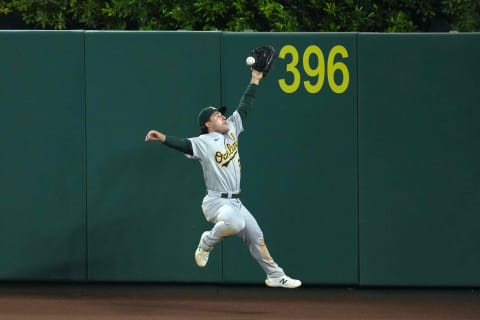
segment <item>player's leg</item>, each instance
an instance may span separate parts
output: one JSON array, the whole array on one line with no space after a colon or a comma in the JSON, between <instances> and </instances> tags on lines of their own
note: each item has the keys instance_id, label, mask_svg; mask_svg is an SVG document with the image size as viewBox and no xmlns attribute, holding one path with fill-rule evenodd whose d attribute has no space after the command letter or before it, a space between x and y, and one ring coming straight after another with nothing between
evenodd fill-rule
<instances>
[{"instance_id":1,"label":"player's leg","mask_svg":"<svg viewBox=\"0 0 480 320\"><path fill-rule=\"evenodd\" d=\"M211 250L218 243L222 241L225 237L237 234L245 228L245 222L237 207L233 205L227 200L223 205L219 207L212 222L215 223L214 227L204 236L202 240L201 247L205 250Z\"/></svg>"},{"instance_id":2,"label":"player's leg","mask_svg":"<svg viewBox=\"0 0 480 320\"><path fill-rule=\"evenodd\" d=\"M205 199L202 205L202 209L207 220L215 224L213 228L209 231L205 231L202 235L195 253L195 259L198 266L203 267L207 264L210 252L216 244L222 241L224 237L234 235L244 229L245 223L242 216L239 212L239 206L231 200L218 198L216 199Z\"/></svg>"},{"instance_id":3,"label":"player's leg","mask_svg":"<svg viewBox=\"0 0 480 320\"><path fill-rule=\"evenodd\" d=\"M241 210L241 213L245 221L245 228L238 234L247 246L251 254L265 272L270 277L279 277L284 275L283 269L275 262L271 256L265 243L263 233L256 220L250 212L243 206Z\"/></svg>"},{"instance_id":4,"label":"player's leg","mask_svg":"<svg viewBox=\"0 0 480 320\"><path fill-rule=\"evenodd\" d=\"M294 288L300 286L301 282L298 280L292 279L286 275L284 271L274 260L271 256L265 243L263 233L255 218L253 216L243 205L241 211L245 221L245 228L238 234L249 248L251 254L267 275L267 280L265 281L268 286Z\"/></svg>"}]
</instances>

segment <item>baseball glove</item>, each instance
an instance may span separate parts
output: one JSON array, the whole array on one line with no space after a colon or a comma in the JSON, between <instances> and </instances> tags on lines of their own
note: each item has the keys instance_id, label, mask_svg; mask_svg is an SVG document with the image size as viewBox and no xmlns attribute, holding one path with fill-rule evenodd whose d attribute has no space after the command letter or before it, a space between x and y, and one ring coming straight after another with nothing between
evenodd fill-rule
<instances>
[{"instance_id":1,"label":"baseball glove","mask_svg":"<svg viewBox=\"0 0 480 320\"><path fill-rule=\"evenodd\" d=\"M263 72L264 78L268 74L276 57L276 52L274 46L261 46L263 47L258 47L252 50L252 56L255 60L254 64L251 67L258 71Z\"/></svg>"}]
</instances>

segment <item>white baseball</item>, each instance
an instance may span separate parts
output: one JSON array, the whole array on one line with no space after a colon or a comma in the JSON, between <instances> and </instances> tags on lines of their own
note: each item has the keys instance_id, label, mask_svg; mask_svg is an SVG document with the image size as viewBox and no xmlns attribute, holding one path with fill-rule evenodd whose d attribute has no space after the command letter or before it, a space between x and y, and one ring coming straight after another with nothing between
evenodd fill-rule
<instances>
[{"instance_id":1,"label":"white baseball","mask_svg":"<svg viewBox=\"0 0 480 320\"><path fill-rule=\"evenodd\" d=\"M246 63L248 66L252 66L255 62L255 58L251 56L250 56L246 58Z\"/></svg>"}]
</instances>

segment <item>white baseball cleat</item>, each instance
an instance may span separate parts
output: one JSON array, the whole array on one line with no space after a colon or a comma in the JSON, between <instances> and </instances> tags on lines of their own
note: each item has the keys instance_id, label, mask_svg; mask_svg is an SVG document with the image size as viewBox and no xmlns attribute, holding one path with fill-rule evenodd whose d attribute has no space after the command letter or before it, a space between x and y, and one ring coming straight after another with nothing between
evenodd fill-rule
<instances>
[{"instance_id":1,"label":"white baseball cleat","mask_svg":"<svg viewBox=\"0 0 480 320\"><path fill-rule=\"evenodd\" d=\"M201 235L201 236L198 247L197 248L195 252L195 258L196 264L200 267L205 267L208 261L210 252L205 250L201 248L202 241L204 236L210 232L206 231Z\"/></svg>"},{"instance_id":2,"label":"white baseball cleat","mask_svg":"<svg viewBox=\"0 0 480 320\"><path fill-rule=\"evenodd\" d=\"M265 280L265 284L270 287L295 288L300 287L302 283L301 282L300 280L294 279L291 278L286 275L284 275L284 276L276 278L268 278Z\"/></svg>"}]
</instances>

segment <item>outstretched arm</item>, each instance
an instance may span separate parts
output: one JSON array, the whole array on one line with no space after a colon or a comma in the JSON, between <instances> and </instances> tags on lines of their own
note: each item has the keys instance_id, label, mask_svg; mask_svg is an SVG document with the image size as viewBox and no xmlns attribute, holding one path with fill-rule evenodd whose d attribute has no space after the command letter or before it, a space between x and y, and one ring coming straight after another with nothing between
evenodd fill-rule
<instances>
[{"instance_id":1,"label":"outstretched arm","mask_svg":"<svg viewBox=\"0 0 480 320\"><path fill-rule=\"evenodd\" d=\"M255 98L256 93L256 89L260 82L263 77L263 73L256 70L252 68L252 74L250 82L247 88L241 98L237 110L241 117L243 122L245 123L248 115L251 112Z\"/></svg>"},{"instance_id":2,"label":"outstretched arm","mask_svg":"<svg viewBox=\"0 0 480 320\"><path fill-rule=\"evenodd\" d=\"M182 152L186 154L193 155L193 150L191 141L187 139L174 137L175 136L168 136L163 133L156 130L150 130L145 137L145 141L159 141L169 147Z\"/></svg>"}]
</instances>

